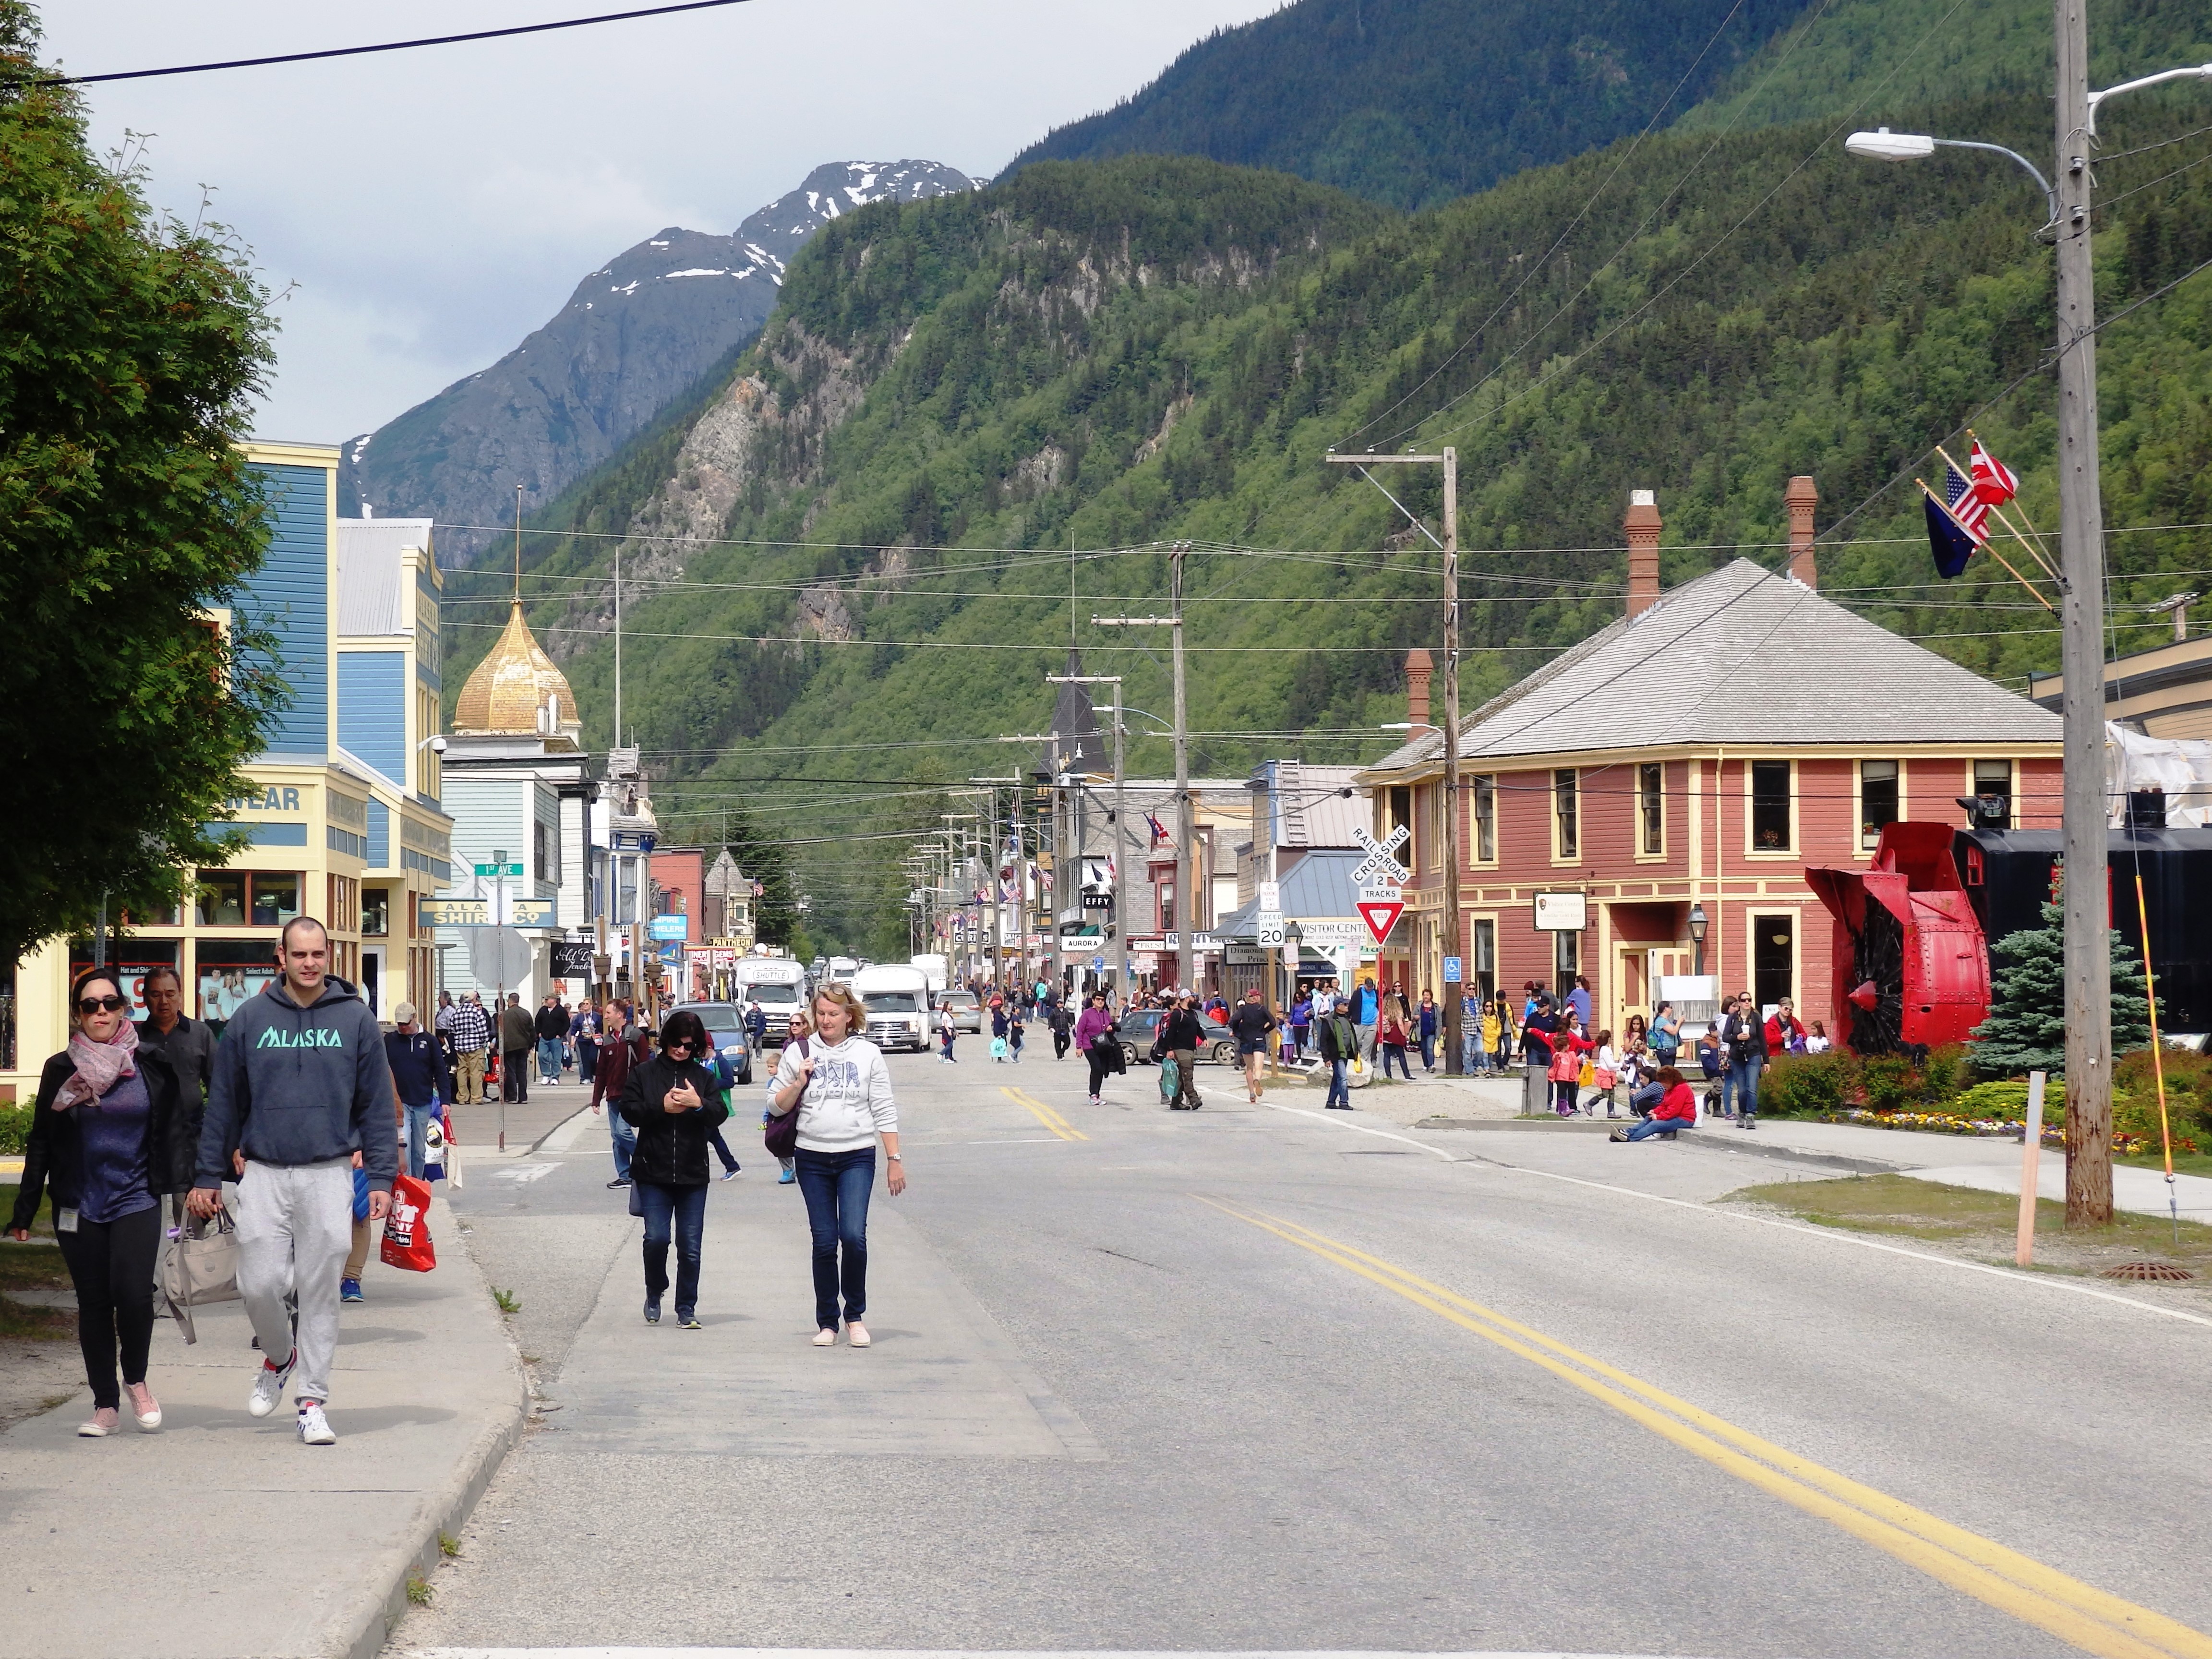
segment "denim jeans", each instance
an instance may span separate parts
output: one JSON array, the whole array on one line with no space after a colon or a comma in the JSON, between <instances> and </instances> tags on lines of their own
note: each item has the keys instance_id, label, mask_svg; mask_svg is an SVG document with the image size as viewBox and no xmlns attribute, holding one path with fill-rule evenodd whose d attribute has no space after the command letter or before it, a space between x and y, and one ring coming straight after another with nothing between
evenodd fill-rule
<instances>
[{"instance_id":1,"label":"denim jeans","mask_svg":"<svg viewBox=\"0 0 2212 1659\"><path fill-rule=\"evenodd\" d=\"M630 1177L630 1166L636 1144L636 1130L616 1111L612 1097L605 1102L609 1117L617 1180L628 1181Z\"/></svg>"},{"instance_id":2,"label":"denim jeans","mask_svg":"<svg viewBox=\"0 0 2212 1659\"><path fill-rule=\"evenodd\" d=\"M707 1190L705 1186L669 1186L641 1182L639 1186L644 1213L643 1259L647 1297L657 1305L670 1285L665 1264L672 1236L678 1256L675 1284L676 1312L679 1319L696 1309Z\"/></svg>"},{"instance_id":3,"label":"denim jeans","mask_svg":"<svg viewBox=\"0 0 2212 1659\"><path fill-rule=\"evenodd\" d=\"M1347 1062L1342 1060L1330 1061L1331 1073L1328 1093L1324 1102L1325 1109L1340 1103L1348 1109L1350 1105L1348 1089Z\"/></svg>"},{"instance_id":4,"label":"denim jeans","mask_svg":"<svg viewBox=\"0 0 2212 1659\"><path fill-rule=\"evenodd\" d=\"M1728 1091L1733 1100L1734 1109L1741 1120L1750 1120L1756 1115L1758 1079L1763 1062L1755 1056L1744 1060L1731 1062L1728 1073Z\"/></svg>"},{"instance_id":5,"label":"denim jeans","mask_svg":"<svg viewBox=\"0 0 2212 1659\"><path fill-rule=\"evenodd\" d=\"M1389 1076L1391 1062L1395 1059L1401 1072L1407 1080L1410 1080L1411 1073L1407 1048L1403 1043L1379 1045L1382 1061L1382 1075L1386 1079Z\"/></svg>"},{"instance_id":6,"label":"denim jeans","mask_svg":"<svg viewBox=\"0 0 2212 1659\"><path fill-rule=\"evenodd\" d=\"M550 1085L559 1082L562 1072L563 1054L563 1042L557 1038L540 1038L537 1044L537 1053L541 1080Z\"/></svg>"},{"instance_id":7,"label":"denim jeans","mask_svg":"<svg viewBox=\"0 0 2212 1659\"><path fill-rule=\"evenodd\" d=\"M409 1105L405 1108L407 1173L419 1180L422 1176L427 1154L426 1132L428 1125L436 1115L437 1108L434 1103L423 1105Z\"/></svg>"},{"instance_id":8,"label":"denim jeans","mask_svg":"<svg viewBox=\"0 0 2212 1659\"><path fill-rule=\"evenodd\" d=\"M866 1311L866 1217L875 1171L876 1152L872 1146L834 1153L816 1152L802 1146L795 1153L795 1172L807 1210L812 1244L812 1267L817 1329L836 1329L839 1323L839 1296L842 1288L845 1323L863 1316Z\"/></svg>"},{"instance_id":9,"label":"denim jeans","mask_svg":"<svg viewBox=\"0 0 2212 1659\"><path fill-rule=\"evenodd\" d=\"M739 1168L738 1161L730 1149L725 1139L720 1126L717 1127L709 1133L710 1144L726 1170L735 1173Z\"/></svg>"},{"instance_id":10,"label":"denim jeans","mask_svg":"<svg viewBox=\"0 0 2212 1659\"><path fill-rule=\"evenodd\" d=\"M1419 1036L1419 1048L1425 1071L1432 1071L1434 1067L1437 1039L1434 1033Z\"/></svg>"},{"instance_id":11,"label":"denim jeans","mask_svg":"<svg viewBox=\"0 0 2212 1659\"><path fill-rule=\"evenodd\" d=\"M1661 1119L1652 1115L1639 1122L1627 1132L1626 1139L1632 1141L1642 1140L1662 1133L1693 1127L1693 1120L1681 1119Z\"/></svg>"}]
</instances>

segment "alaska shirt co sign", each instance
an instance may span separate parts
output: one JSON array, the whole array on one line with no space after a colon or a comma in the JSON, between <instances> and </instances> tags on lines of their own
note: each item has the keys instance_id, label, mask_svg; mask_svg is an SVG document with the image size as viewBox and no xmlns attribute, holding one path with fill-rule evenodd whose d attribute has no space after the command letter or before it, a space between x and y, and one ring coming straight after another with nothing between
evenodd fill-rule
<instances>
[{"instance_id":1,"label":"alaska shirt co sign","mask_svg":"<svg viewBox=\"0 0 2212 1659\"><path fill-rule=\"evenodd\" d=\"M458 927L551 927L554 922L554 900L508 895L505 901L505 916L493 914L501 907L491 898L453 898L424 899L419 902L420 916L424 925Z\"/></svg>"}]
</instances>

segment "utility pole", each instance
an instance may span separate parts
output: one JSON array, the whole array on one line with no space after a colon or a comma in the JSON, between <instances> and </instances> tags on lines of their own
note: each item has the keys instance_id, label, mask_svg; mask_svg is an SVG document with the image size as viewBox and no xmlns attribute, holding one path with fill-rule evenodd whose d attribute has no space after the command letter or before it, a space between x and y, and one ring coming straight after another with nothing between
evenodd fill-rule
<instances>
[{"instance_id":1,"label":"utility pole","mask_svg":"<svg viewBox=\"0 0 2212 1659\"><path fill-rule=\"evenodd\" d=\"M1092 617L1094 626L1164 626L1172 629L1173 739L1175 754L1177 858L1176 919L1177 922L1176 988L1186 994L1193 991L1193 933L1199 912L1194 890L1194 830L1188 786L1188 755L1182 606L1184 562L1190 544L1178 541L1170 550L1170 615L1166 617ZM1121 737L1117 689L1116 717L1117 770ZM1120 811L1119 785L1117 781L1117 849Z\"/></svg>"},{"instance_id":2,"label":"utility pole","mask_svg":"<svg viewBox=\"0 0 2212 1659\"><path fill-rule=\"evenodd\" d=\"M1113 948L1114 994L1118 1006L1125 1005L1127 994L1127 966L1125 860L1123 842L1124 800L1124 744L1121 696L1122 679L1120 676L1048 676L1048 684L1106 684L1113 687L1114 783L1113 832L1109 843L1114 884ZM1079 837L1075 850L1080 893L1080 864L1084 851Z\"/></svg>"},{"instance_id":3,"label":"utility pole","mask_svg":"<svg viewBox=\"0 0 2212 1659\"><path fill-rule=\"evenodd\" d=\"M2095 369L2094 298L2091 243L2089 153L2094 125L2088 92L2086 0L2055 0L2057 181L2056 305L2059 416L2057 455L2061 507L2062 625L2064 878L2063 901L2064 951L2068 1225L2106 1225L2112 1223L2110 970L2107 910L2107 821L2104 763L2105 741L2103 558Z\"/></svg>"},{"instance_id":4,"label":"utility pole","mask_svg":"<svg viewBox=\"0 0 2212 1659\"><path fill-rule=\"evenodd\" d=\"M1001 921L999 868L1004 848L999 830L997 787L1010 783L1016 787L1012 820L1018 835L1019 821L1018 788L1021 780L1018 773L1011 777L970 777L969 783L988 787L990 799L988 819L991 838L987 872L991 911L993 978L1001 990L1006 989L1003 927ZM1016 905L1018 916L1021 913L1022 896L1018 892ZM1017 877L1024 874L1018 859Z\"/></svg>"},{"instance_id":5,"label":"utility pole","mask_svg":"<svg viewBox=\"0 0 2212 1659\"><path fill-rule=\"evenodd\" d=\"M1436 455L1328 455L1327 462L1361 467L1390 464L1437 464L1443 467L1443 562L1445 713L1442 726L1443 759L1443 845L1444 955L1460 959L1461 981L1447 980L1443 985L1446 1074L1462 1074L1464 1009L1462 994L1468 957L1461 905L1462 840L1459 676L1460 622L1456 448L1447 447ZM2056 0L2063 8L2070 0Z\"/></svg>"}]
</instances>

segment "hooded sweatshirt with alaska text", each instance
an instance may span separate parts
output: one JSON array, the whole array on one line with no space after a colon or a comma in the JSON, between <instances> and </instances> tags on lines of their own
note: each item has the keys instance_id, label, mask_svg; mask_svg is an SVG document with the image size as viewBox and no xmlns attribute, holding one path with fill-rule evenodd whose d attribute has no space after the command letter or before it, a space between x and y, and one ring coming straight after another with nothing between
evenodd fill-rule
<instances>
[{"instance_id":1,"label":"hooded sweatshirt with alaska text","mask_svg":"<svg viewBox=\"0 0 2212 1659\"><path fill-rule=\"evenodd\" d=\"M277 979L247 1001L228 1024L217 1051L198 1155L197 1185L209 1188L233 1177L228 1152L235 1145L250 1161L289 1168L346 1158L360 1151L371 1190L390 1192L398 1168L393 1083L378 1020L345 981L332 976L312 1006L301 1007Z\"/></svg>"}]
</instances>

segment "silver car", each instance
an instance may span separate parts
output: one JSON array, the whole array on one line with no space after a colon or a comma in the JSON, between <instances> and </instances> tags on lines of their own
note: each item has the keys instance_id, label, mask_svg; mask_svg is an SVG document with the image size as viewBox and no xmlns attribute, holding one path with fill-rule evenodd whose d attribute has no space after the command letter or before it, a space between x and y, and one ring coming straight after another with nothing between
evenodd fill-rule
<instances>
[{"instance_id":1,"label":"silver car","mask_svg":"<svg viewBox=\"0 0 2212 1659\"><path fill-rule=\"evenodd\" d=\"M939 993L935 1006L940 1010L951 1009L956 1030L980 1033L983 1028L983 1012L980 1000L973 992L955 989Z\"/></svg>"}]
</instances>

